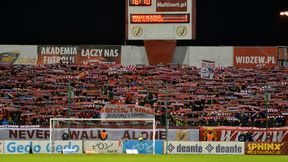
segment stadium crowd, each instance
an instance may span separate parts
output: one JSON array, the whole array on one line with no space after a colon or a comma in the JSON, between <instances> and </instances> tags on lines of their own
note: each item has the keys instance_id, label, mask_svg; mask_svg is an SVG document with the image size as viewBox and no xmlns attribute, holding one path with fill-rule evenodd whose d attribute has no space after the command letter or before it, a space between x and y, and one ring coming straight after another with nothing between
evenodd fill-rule
<instances>
[{"instance_id":1,"label":"stadium crowd","mask_svg":"<svg viewBox=\"0 0 288 162\"><path fill-rule=\"evenodd\" d=\"M0 125L23 125L48 125L50 117L61 117L100 118L100 110L105 103L119 104L137 104L150 107L155 111L155 117L158 123L164 125L166 104L168 108L168 118L171 126L248 126L265 127L268 120L268 127L278 127L288 125L288 69L279 67L270 68L240 69L232 67L215 69L214 79L209 80L200 78L200 69L195 67L180 65L142 66L128 66L99 64L81 65L50 64L37 66L23 65L14 65L10 68L1 68L0 73ZM71 103L67 93L71 96Z\"/></svg>"}]
</instances>

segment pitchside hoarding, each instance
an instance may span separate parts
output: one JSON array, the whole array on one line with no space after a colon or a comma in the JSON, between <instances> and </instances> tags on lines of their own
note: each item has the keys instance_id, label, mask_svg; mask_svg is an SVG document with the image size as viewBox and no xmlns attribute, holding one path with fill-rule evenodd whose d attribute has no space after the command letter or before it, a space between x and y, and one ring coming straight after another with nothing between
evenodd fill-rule
<instances>
[{"instance_id":1,"label":"pitchside hoarding","mask_svg":"<svg viewBox=\"0 0 288 162\"><path fill-rule=\"evenodd\" d=\"M145 140L141 141L137 140L124 140L123 143L123 150L129 149L138 150L138 153L141 154L152 154L153 152L153 141L151 140ZM163 140L156 140L155 143L155 154L163 154Z\"/></svg>"},{"instance_id":2,"label":"pitchside hoarding","mask_svg":"<svg viewBox=\"0 0 288 162\"><path fill-rule=\"evenodd\" d=\"M106 140L108 141L84 141L84 146L83 150L86 151L92 151L96 153L97 154L121 154L122 152L122 141L112 141Z\"/></svg>"},{"instance_id":3,"label":"pitchside hoarding","mask_svg":"<svg viewBox=\"0 0 288 162\"><path fill-rule=\"evenodd\" d=\"M76 151L74 152L79 154L82 153L82 141L54 141L54 143L53 148L51 145L49 141L36 141L24 140L26 141L20 140L6 140L8 141L4 141L4 153L7 154L22 154L29 153L30 148L32 148L33 153L51 153L52 149L54 149L54 153L62 153L63 151L63 149L72 149Z\"/></svg>"},{"instance_id":4,"label":"pitchside hoarding","mask_svg":"<svg viewBox=\"0 0 288 162\"><path fill-rule=\"evenodd\" d=\"M235 154L242 155L245 153L244 142L196 142L175 141L174 141L168 141L167 153L170 154Z\"/></svg>"},{"instance_id":5,"label":"pitchside hoarding","mask_svg":"<svg viewBox=\"0 0 288 162\"><path fill-rule=\"evenodd\" d=\"M288 153L288 143L284 142L282 143L274 142L276 143L268 142L259 142L261 143L253 142L246 142L245 145L245 154L254 155L287 155Z\"/></svg>"},{"instance_id":6,"label":"pitchside hoarding","mask_svg":"<svg viewBox=\"0 0 288 162\"><path fill-rule=\"evenodd\" d=\"M196 0L126 0L126 38L129 40L166 40L189 39L195 39L196 34Z\"/></svg>"},{"instance_id":7,"label":"pitchside hoarding","mask_svg":"<svg viewBox=\"0 0 288 162\"><path fill-rule=\"evenodd\" d=\"M244 68L266 67L272 67L277 66L277 48L275 47L234 47L234 65L235 67Z\"/></svg>"}]
</instances>

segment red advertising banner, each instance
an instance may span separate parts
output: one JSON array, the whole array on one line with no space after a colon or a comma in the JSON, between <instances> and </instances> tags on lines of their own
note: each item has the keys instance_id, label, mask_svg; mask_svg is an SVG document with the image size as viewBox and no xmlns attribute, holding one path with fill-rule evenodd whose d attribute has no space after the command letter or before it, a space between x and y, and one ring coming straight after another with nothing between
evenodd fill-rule
<instances>
[{"instance_id":1,"label":"red advertising banner","mask_svg":"<svg viewBox=\"0 0 288 162\"><path fill-rule=\"evenodd\" d=\"M277 48L275 47L234 47L234 55L233 62L235 67L242 68L246 68L265 67L270 67L277 66Z\"/></svg>"},{"instance_id":2,"label":"red advertising banner","mask_svg":"<svg viewBox=\"0 0 288 162\"><path fill-rule=\"evenodd\" d=\"M246 127L229 127L221 126L219 127L200 127L200 133L199 138L200 136L200 141L207 141L207 135L209 134L210 138L212 136L213 141L238 141L239 134L240 135L244 133L249 132L253 134L253 139L255 142L287 142L288 140L288 127L270 128L267 129L267 141L266 140L266 128Z\"/></svg>"},{"instance_id":3,"label":"red advertising banner","mask_svg":"<svg viewBox=\"0 0 288 162\"><path fill-rule=\"evenodd\" d=\"M38 59L37 64L48 64L63 63L70 64L68 63L75 64L76 62L76 57L78 53L79 49L79 47L77 46L72 46L66 45L60 46L49 45L45 46L38 46L37 51L38 55Z\"/></svg>"},{"instance_id":4,"label":"red advertising banner","mask_svg":"<svg viewBox=\"0 0 288 162\"><path fill-rule=\"evenodd\" d=\"M245 145L245 154L256 155L287 155L288 153L288 143L284 142L285 143L279 143L263 142L257 143L259 142L246 142Z\"/></svg>"},{"instance_id":5,"label":"red advertising banner","mask_svg":"<svg viewBox=\"0 0 288 162\"><path fill-rule=\"evenodd\" d=\"M156 3L156 12L185 12L187 11L187 0L157 0Z\"/></svg>"},{"instance_id":6,"label":"red advertising banner","mask_svg":"<svg viewBox=\"0 0 288 162\"><path fill-rule=\"evenodd\" d=\"M120 64L121 62L121 46L108 46L88 45L74 46L66 45L58 46L52 45L49 45L45 46L38 46L37 51L38 55L38 59L37 64L53 64L57 63L74 64L100 63L113 64Z\"/></svg>"}]
</instances>

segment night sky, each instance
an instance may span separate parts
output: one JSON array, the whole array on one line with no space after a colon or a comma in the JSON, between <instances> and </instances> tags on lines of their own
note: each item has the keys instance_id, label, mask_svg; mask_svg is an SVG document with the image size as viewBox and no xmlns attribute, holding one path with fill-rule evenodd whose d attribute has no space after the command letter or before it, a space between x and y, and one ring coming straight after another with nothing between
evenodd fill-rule
<instances>
[{"instance_id":1,"label":"night sky","mask_svg":"<svg viewBox=\"0 0 288 162\"><path fill-rule=\"evenodd\" d=\"M124 37L125 25L125 4L123 0L66 1L64 0L54 1L31 1L19 2L13 1L1 2L0 27L0 44L102 44L121 45L125 44L136 45L141 45L142 41L125 41ZM278 13L282 10L288 10L288 0L197 0L197 23L196 40L178 41L178 45L260 45L288 45L288 17L281 17Z\"/></svg>"}]
</instances>

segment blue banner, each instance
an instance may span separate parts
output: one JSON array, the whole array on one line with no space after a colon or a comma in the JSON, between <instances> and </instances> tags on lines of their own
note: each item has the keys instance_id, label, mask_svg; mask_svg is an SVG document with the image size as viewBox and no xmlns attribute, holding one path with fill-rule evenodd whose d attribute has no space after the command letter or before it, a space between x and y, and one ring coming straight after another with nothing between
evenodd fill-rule
<instances>
[{"instance_id":1,"label":"blue banner","mask_svg":"<svg viewBox=\"0 0 288 162\"><path fill-rule=\"evenodd\" d=\"M134 149L138 150L138 153L141 154L153 154L153 141L151 140L141 140L143 141L137 140L126 140L128 141L123 141L123 151L124 153L126 149ZM163 148L164 142L159 140L156 140L155 143L155 154L163 154Z\"/></svg>"}]
</instances>

